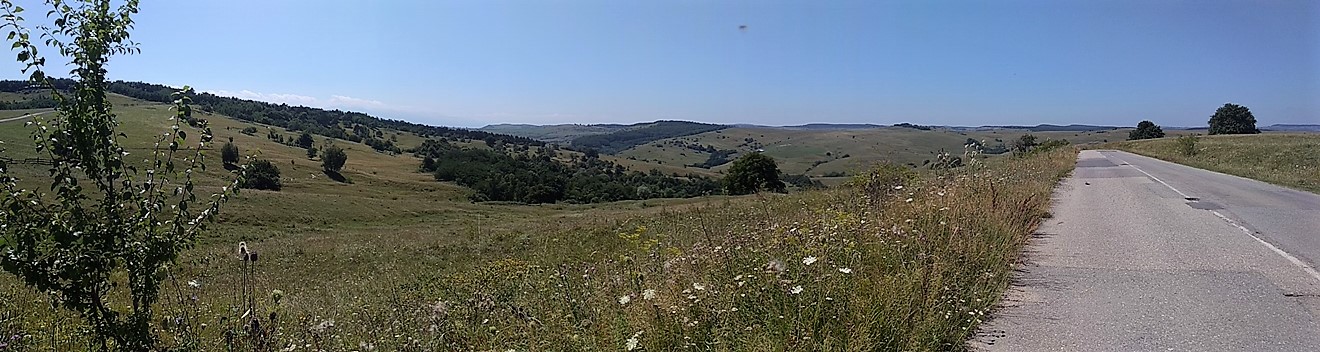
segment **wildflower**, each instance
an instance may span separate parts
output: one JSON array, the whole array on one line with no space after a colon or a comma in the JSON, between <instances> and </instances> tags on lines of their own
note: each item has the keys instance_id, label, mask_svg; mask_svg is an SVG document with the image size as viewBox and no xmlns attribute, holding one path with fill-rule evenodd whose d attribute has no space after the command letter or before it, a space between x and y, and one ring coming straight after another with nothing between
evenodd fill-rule
<instances>
[{"instance_id":1,"label":"wildflower","mask_svg":"<svg viewBox=\"0 0 1320 352\"><path fill-rule=\"evenodd\" d=\"M639 348L640 341L639 338L643 331L639 331L634 334L628 339L627 338L625 347L627 351L635 350Z\"/></svg>"},{"instance_id":2,"label":"wildflower","mask_svg":"<svg viewBox=\"0 0 1320 352\"><path fill-rule=\"evenodd\" d=\"M799 285L798 286L794 286L790 291L791 294L798 294L802 292L803 291L803 287Z\"/></svg>"},{"instance_id":3,"label":"wildflower","mask_svg":"<svg viewBox=\"0 0 1320 352\"><path fill-rule=\"evenodd\" d=\"M653 300L656 296L656 291L652 289L647 289L642 292L643 299L648 300Z\"/></svg>"},{"instance_id":4,"label":"wildflower","mask_svg":"<svg viewBox=\"0 0 1320 352\"><path fill-rule=\"evenodd\" d=\"M852 269L850 268L839 268L838 271L845 274L850 274L852 273Z\"/></svg>"},{"instance_id":5,"label":"wildflower","mask_svg":"<svg viewBox=\"0 0 1320 352\"><path fill-rule=\"evenodd\" d=\"M631 299L630 295L624 295L618 298L618 300L619 304L624 305L628 304L631 300Z\"/></svg>"},{"instance_id":6,"label":"wildflower","mask_svg":"<svg viewBox=\"0 0 1320 352\"><path fill-rule=\"evenodd\" d=\"M802 263L809 266L817 261L817 258L813 256L809 256L804 258L803 257Z\"/></svg>"},{"instance_id":7,"label":"wildflower","mask_svg":"<svg viewBox=\"0 0 1320 352\"><path fill-rule=\"evenodd\" d=\"M693 288L697 290L705 290L705 286L699 283L693 283Z\"/></svg>"},{"instance_id":8,"label":"wildflower","mask_svg":"<svg viewBox=\"0 0 1320 352\"><path fill-rule=\"evenodd\" d=\"M892 188L895 190L902 190L904 187L901 185L897 185Z\"/></svg>"},{"instance_id":9,"label":"wildflower","mask_svg":"<svg viewBox=\"0 0 1320 352\"><path fill-rule=\"evenodd\" d=\"M910 203L913 201L913 198L907 198L905 201L905 202Z\"/></svg>"},{"instance_id":10,"label":"wildflower","mask_svg":"<svg viewBox=\"0 0 1320 352\"><path fill-rule=\"evenodd\" d=\"M192 288L198 288L200 287L200 283L198 281L194 280L191 280L186 283Z\"/></svg>"}]
</instances>

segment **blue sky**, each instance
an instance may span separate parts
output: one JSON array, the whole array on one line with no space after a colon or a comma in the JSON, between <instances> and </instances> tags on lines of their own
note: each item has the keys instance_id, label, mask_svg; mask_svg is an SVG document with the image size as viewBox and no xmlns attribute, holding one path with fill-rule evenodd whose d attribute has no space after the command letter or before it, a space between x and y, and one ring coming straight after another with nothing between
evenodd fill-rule
<instances>
[{"instance_id":1,"label":"blue sky","mask_svg":"<svg viewBox=\"0 0 1320 352\"><path fill-rule=\"evenodd\" d=\"M546 1L258 1L146 1L132 39L141 43L142 54L112 59L111 78L177 85L189 84L201 90L254 99L370 112L383 117L440 125L479 126L491 123L626 123L664 119L781 125L819 122L887 124L901 122L944 125L1071 123L1131 125L1145 118L1167 126L1203 125L1217 107L1228 101L1249 106L1262 123L1320 123L1320 5L1313 1L1120 0L1112 1L776 1L770 0ZM40 4L29 4L29 19L40 19ZM10 63L2 77L19 77L16 66Z\"/></svg>"}]
</instances>

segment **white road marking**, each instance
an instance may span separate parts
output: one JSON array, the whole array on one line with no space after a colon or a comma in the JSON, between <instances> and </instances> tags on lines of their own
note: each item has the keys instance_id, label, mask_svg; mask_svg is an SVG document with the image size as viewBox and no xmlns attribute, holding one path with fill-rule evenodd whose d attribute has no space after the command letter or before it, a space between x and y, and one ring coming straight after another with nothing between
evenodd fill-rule
<instances>
[{"instance_id":1,"label":"white road marking","mask_svg":"<svg viewBox=\"0 0 1320 352\"><path fill-rule=\"evenodd\" d=\"M1290 262L1301 269L1315 279L1320 281L1320 272L1296 257L1255 235L1254 232L1241 225L1219 212L1214 210L1209 211L1227 223L1237 228L1247 235ZM1194 198L1187 195L1165 182L1141 169L1133 164L1114 157L1118 160L1137 170L1181 195L1186 199L1190 200ZM1111 157L1102 153L1102 156L1109 158Z\"/></svg>"},{"instance_id":2,"label":"white road marking","mask_svg":"<svg viewBox=\"0 0 1320 352\"><path fill-rule=\"evenodd\" d=\"M1320 280L1320 272L1294 256L1284 251L1255 235L1252 231L1238 224L1226 216L1214 210L1211 210L1212 213L1231 225L1239 229L1252 238L1300 268L1315 279Z\"/></svg>"},{"instance_id":3,"label":"white road marking","mask_svg":"<svg viewBox=\"0 0 1320 352\"><path fill-rule=\"evenodd\" d=\"M1118 160L1144 174L1150 178L1162 184L1180 195L1184 197L1184 199L1190 200L1196 197L1191 197L1165 182L1130 163L1116 157L1114 158ZM1107 155L1101 154L1107 158L1111 157Z\"/></svg>"}]
</instances>

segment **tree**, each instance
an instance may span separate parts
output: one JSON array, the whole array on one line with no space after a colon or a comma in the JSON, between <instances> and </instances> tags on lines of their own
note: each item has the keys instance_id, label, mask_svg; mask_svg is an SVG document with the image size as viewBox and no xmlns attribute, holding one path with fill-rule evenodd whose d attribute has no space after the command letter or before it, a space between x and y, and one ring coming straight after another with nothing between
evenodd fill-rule
<instances>
[{"instance_id":1,"label":"tree","mask_svg":"<svg viewBox=\"0 0 1320 352\"><path fill-rule=\"evenodd\" d=\"M1218 108L1209 121L1209 135L1224 134L1256 134L1261 132L1256 126L1256 120L1253 115L1247 107L1230 103L1226 103L1222 107Z\"/></svg>"},{"instance_id":2,"label":"tree","mask_svg":"<svg viewBox=\"0 0 1320 352\"><path fill-rule=\"evenodd\" d=\"M1129 134L1128 140L1135 140L1146 139L1161 138L1165 137L1165 133L1163 132L1161 127L1148 120L1144 120L1139 122L1135 130L1131 131Z\"/></svg>"},{"instance_id":3,"label":"tree","mask_svg":"<svg viewBox=\"0 0 1320 352\"><path fill-rule=\"evenodd\" d=\"M1018 152L1024 152L1028 151L1033 147L1037 145L1036 138L1033 134L1028 133L1023 135L1016 140L1013 141L1013 149Z\"/></svg>"},{"instance_id":4,"label":"tree","mask_svg":"<svg viewBox=\"0 0 1320 352\"><path fill-rule=\"evenodd\" d=\"M279 191L282 187L280 172L279 168L268 160L263 159L259 159L251 162L248 166L241 187L248 189L253 189Z\"/></svg>"},{"instance_id":5,"label":"tree","mask_svg":"<svg viewBox=\"0 0 1320 352\"><path fill-rule=\"evenodd\" d=\"M323 148L322 156L322 166L325 171L336 173L340 172L346 163L347 157L346 153L340 148L332 144Z\"/></svg>"},{"instance_id":6,"label":"tree","mask_svg":"<svg viewBox=\"0 0 1320 352\"><path fill-rule=\"evenodd\" d=\"M131 157L121 144L118 121L107 98L106 63L111 56L139 52L128 38L139 3L131 0L114 7L111 0L48 2L54 8L40 18L53 20L53 25L41 25L43 43L70 60L72 86L59 90L43 72L45 63L24 24L21 8L8 1L0 1L0 28L11 30L8 38L32 84L46 88L58 103L56 114L33 116L29 123L35 152L51 161L49 176L36 181L49 184L50 193L35 191L0 163L0 239L0 268L20 278L29 289L48 294L53 304L76 313L88 324L94 349L140 351L157 350L157 331L152 307L158 301L161 282L167 278L166 265L175 261L180 252L192 246L197 236L216 215L221 205L236 191L237 178L211 197L198 196L192 176L205 169L204 156L213 135L201 118L196 129L185 124L192 120L191 87L171 94L174 110L169 131L157 135L155 147L144 155ZM188 139L189 132L195 132L197 138Z\"/></svg>"},{"instance_id":7,"label":"tree","mask_svg":"<svg viewBox=\"0 0 1320 352\"><path fill-rule=\"evenodd\" d=\"M296 145L305 149L309 149L313 148L314 140L310 133L303 131L295 143Z\"/></svg>"},{"instance_id":8,"label":"tree","mask_svg":"<svg viewBox=\"0 0 1320 352\"><path fill-rule=\"evenodd\" d=\"M228 164L235 164L239 161L239 157L240 153L238 149L232 142L232 138L222 146L221 150L223 163Z\"/></svg>"},{"instance_id":9,"label":"tree","mask_svg":"<svg viewBox=\"0 0 1320 352\"><path fill-rule=\"evenodd\" d=\"M727 194L735 195L755 193L765 190L783 193L786 187L779 177L780 172L774 159L761 153L750 153L741 157L733 163L723 181L723 185Z\"/></svg>"}]
</instances>

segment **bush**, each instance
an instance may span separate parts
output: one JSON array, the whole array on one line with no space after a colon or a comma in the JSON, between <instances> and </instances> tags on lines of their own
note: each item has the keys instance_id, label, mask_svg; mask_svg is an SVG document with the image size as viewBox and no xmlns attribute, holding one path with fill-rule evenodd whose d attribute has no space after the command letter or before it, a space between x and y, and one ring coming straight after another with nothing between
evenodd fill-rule
<instances>
[{"instance_id":1,"label":"bush","mask_svg":"<svg viewBox=\"0 0 1320 352\"><path fill-rule=\"evenodd\" d=\"M1176 140L1177 151L1184 156L1196 156L1196 145L1200 137L1196 135L1179 136Z\"/></svg>"},{"instance_id":2,"label":"bush","mask_svg":"<svg viewBox=\"0 0 1320 352\"><path fill-rule=\"evenodd\" d=\"M223 163L228 164L234 164L238 162L240 153L237 147L233 144L231 140L223 145L221 149Z\"/></svg>"},{"instance_id":3,"label":"bush","mask_svg":"<svg viewBox=\"0 0 1320 352\"><path fill-rule=\"evenodd\" d=\"M345 165L347 158L346 153L340 148L334 145L325 147L322 153L322 165L324 170L328 172L338 173Z\"/></svg>"},{"instance_id":4,"label":"bush","mask_svg":"<svg viewBox=\"0 0 1320 352\"><path fill-rule=\"evenodd\" d=\"M267 160L263 159L259 159L250 163L247 168L246 174L240 188L279 191L282 187L279 168Z\"/></svg>"},{"instance_id":5,"label":"bush","mask_svg":"<svg viewBox=\"0 0 1320 352\"><path fill-rule=\"evenodd\" d=\"M869 171L853 177L847 184L848 186L858 188L867 196L874 200L882 199L898 192L902 192L902 188L907 186L919 179L919 174L901 165L887 162L878 165Z\"/></svg>"},{"instance_id":6,"label":"bush","mask_svg":"<svg viewBox=\"0 0 1320 352\"><path fill-rule=\"evenodd\" d=\"M253 136L257 131L256 127L249 126L242 129L241 132L242 133L246 135Z\"/></svg>"},{"instance_id":7,"label":"bush","mask_svg":"<svg viewBox=\"0 0 1320 352\"><path fill-rule=\"evenodd\" d=\"M1023 135L1016 140L1013 141L1013 150L1017 152L1026 152L1037 145L1036 139L1038 139L1033 135L1028 133Z\"/></svg>"}]
</instances>

